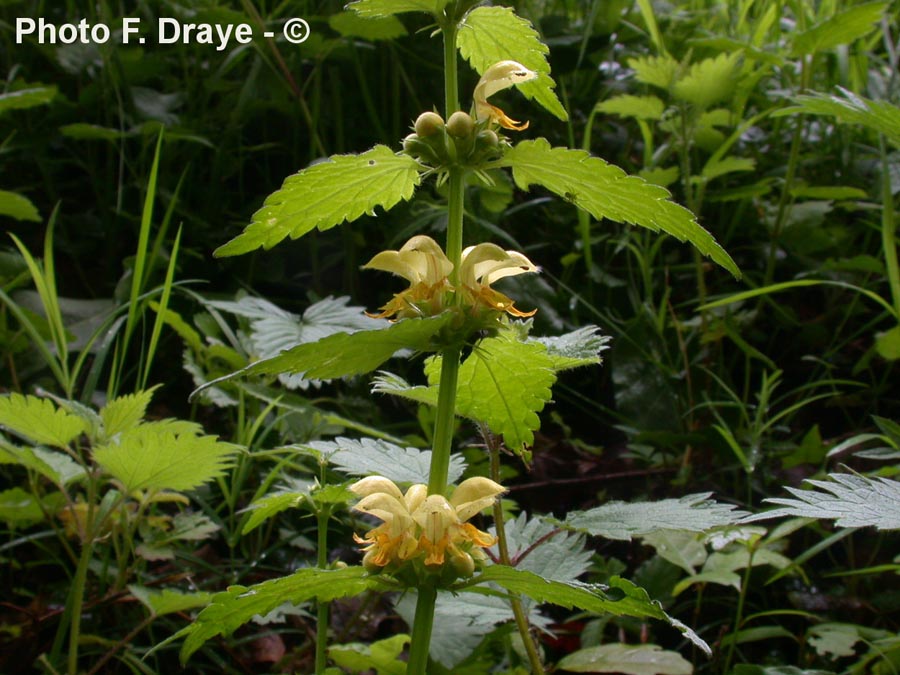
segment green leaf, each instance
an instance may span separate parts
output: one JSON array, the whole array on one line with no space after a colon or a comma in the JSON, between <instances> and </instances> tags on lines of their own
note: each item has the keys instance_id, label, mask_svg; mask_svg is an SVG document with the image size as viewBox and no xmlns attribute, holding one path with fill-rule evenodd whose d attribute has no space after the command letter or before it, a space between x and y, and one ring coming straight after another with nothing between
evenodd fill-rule
<instances>
[{"instance_id":1,"label":"green leaf","mask_svg":"<svg viewBox=\"0 0 900 675\"><path fill-rule=\"evenodd\" d=\"M547 59L548 49L529 21L516 15L512 9L507 7L482 7L473 8L465 17L457 34L457 45L463 57L468 60L474 70L481 76L491 65L504 60L513 60L538 73L538 77L534 80L515 86L526 98L534 100L560 120L567 121L568 115L555 93L556 84L550 76L551 69Z\"/></svg>"},{"instance_id":2,"label":"green leaf","mask_svg":"<svg viewBox=\"0 0 900 675\"><path fill-rule=\"evenodd\" d=\"M209 538L222 528L207 516L201 513L181 512L174 516L171 529L165 532L165 541L200 541Z\"/></svg>"},{"instance_id":3,"label":"green leaf","mask_svg":"<svg viewBox=\"0 0 900 675\"><path fill-rule=\"evenodd\" d=\"M351 643L333 646L328 649L328 655L338 666L349 669L358 673L368 672L374 669L377 675L406 675L406 663L398 658L410 640L409 634L398 634L391 637L368 644L360 643Z\"/></svg>"},{"instance_id":4,"label":"green leaf","mask_svg":"<svg viewBox=\"0 0 900 675\"><path fill-rule=\"evenodd\" d=\"M327 458L328 462L346 474L354 476L379 475L398 483L428 483L432 452L411 447L403 447L378 439L363 439L357 440L340 437L332 441L314 441L307 444ZM448 480L453 483L461 476L467 466L461 455L453 455L450 460Z\"/></svg>"},{"instance_id":5,"label":"green leaf","mask_svg":"<svg viewBox=\"0 0 900 675\"><path fill-rule=\"evenodd\" d=\"M763 501L784 506L782 508L748 517L747 521L784 517L809 517L835 520L838 527L863 527L872 526L882 530L900 529L900 482L883 478L871 478L847 474L829 474L830 481L810 480L804 481L817 489L805 490L786 487L797 499L779 498L770 498Z\"/></svg>"},{"instance_id":6,"label":"green leaf","mask_svg":"<svg viewBox=\"0 0 900 675\"><path fill-rule=\"evenodd\" d=\"M26 448L18 449L19 454L19 463L33 469L57 485L64 486L85 476L85 469L76 462L67 454L54 450L39 447L34 449Z\"/></svg>"},{"instance_id":7,"label":"green leaf","mask_svg":"<svg viewBox=\"0 0 900 675\"><path fill-rule=\"evenodd\" d=\"M819 93L792 97L796 105L780 110L774 115L779 116L797 113L831 116L836 117L838 121L847 124L858 124L878 133L884 134L891 143L900 148L900 108L887 101L877 101L858 96L848 90L838 87L844 96L833 96Z\"/></svg>"},{"instance_id":8,"label":"green leaf","mask_svg":"<svg viewBox=\"0 0 900 675\"><path fill-rule=\"evenodd\" d=\"M595 111L630 118L646 120L658 120L662 118L665 107L664 101L655 96L620 95L595 104Z\"/></svg>"},{"instance_id":9,"label":"green leaf","mask_svg":"<svg viewBox=\"0 0 900 675\"><path fill-rule=\"evenodd\" d=\"M818 669L802 669L795 666L766 666L747 664L737 664L732 671L731 675L835 675L834 671L826 671Z\"/></svg>"},{"instance_id":10,"label":"green leaf","mask_svg":"<svg viewBox=\"0 0 900 675\"><path fill-rule=\"evenodd\" d=\"M676 652L663 649L657 645L648 644L632 645L613 643L579 650L569 654L559 661L558 668L570 672L603 673L622 673L628 675L692 675L693 665Z\"/></svg>"},{"instance_id":11,"label":"green leaf","mask_svg":"<svg viewBox=\"0 0 900 675\"><path fill-rule=\"evenodd\" d=\"M15 524L27 524L42 520L44 516L36 497L21 488L17 487L0 492L0 521Z\"/></svg>"},{"instance_id":12,"label":"green leaf","mask_svg":"<svg viewBox=\"0 0 900 675\"><path fill-rule=\"evenodd\" d=\"M449 0L358 0L347 5L347 9L352 10L364 17L384 17L399 13L415 11L429 12L437 16L440 11L448 4Z\"/></svg>"},{"instance_id":13,"label":"green leaf","mask_svg":"<svg viewBox=\"0 0 900 675\"><path fill-rule=\"evenodd\" d=\"M868 195L864 190L858 188L846 186L809 186L801 185L791 189L791 196L798 198L804 198L828 200L840 201L845 200L862 200L867 199Z\"/></svg>"},{"instance_id":14,"label":"green leaf","mask_svg":"<svg viewBox=\"0 0 900 675\"><path fill-rule=\"evenodd\" d=\"M0 115L10 110L26 109L49 103L56 95L58 90L56 86L48 86L46 87L33 87L16 91L0 94Z\"/></svg>"},{"instance_id":15,"label":"green leaf","mask_svg":"<svg viewBox=\"0 0 900 675\"><path fill-rule=\"evenodd\" d=\"M709 181L719 177L730 173L752 171L755 169L755 160L751 158L742 158L730 156L720 159L713 157L705 164L701 172L701 176L704 180Z\"/></svg>"},{"instance_id":16,"label":"green leaf","mask_svg":"<svg viewBox=\"0 0 900 675\"><path fill-rule=\"evenodd\" d=\"M527 341L541 344L547 349L547 354L552 360L552 368L557 371L589 365L599 365L602 361L600 353L609 347L610 336L600 335L601 328L592 325L588 325L566 334L560 336L542 337L530 337Z\"/></svg>"},{"instance_id":17,"label":"green leaf","mask_svg":"<svg viewBox=\"0 0 900 675\"><path fill-rule=\"evenodd\" d=\"M81 418L56 407L50 400L13 393L6 396L0 396L0 424L15 433L37 444L65 447L75 438L88 430L88 424Z\"/></svg>"},{"instance_id":18,"label":"green leaf","mask_svg":"<svg viewBox=\"0 0 900 675\"><path fill-rule=\"evenodd\" d=\"M736 82L736 71L741 52L722 53L713 58L705 59L692 65L687 73L678 79L674 86L673 91L675 97L693 104L699 108L705 110L715 103L725 100L731 96Z\"/></svg>"},{"instance_id":19,"label":"green leaf","mask_svg":"<svg viewBox=\"0 0 900 675\"><path fill-rule=\"evenodd\" d=\"M82 123L74 123L60 127L60 131L63 136L79 140L92 140L115 141L133 134L129 132L124 132L119 129L99 126L94 124Z\"/></svg>"},{"instance_id":20,"label":"green leaf","mask_svg":"<svg viewBox=\"0 0 900 675\"><path fill-rule=\"evenodd\" d=\"M302 504L309 495L310 483L303 486L292 484L287 487L278 490L252 502L246 509L251 512L250 516L243 525L241 534L245 535L270 518L285 510L297 507Z\"/></svg>"},{"instance_id":21,"label":"green leaf","mask_svg":"<svg viewBox=\"0 0 900 675\"><path fill-rule=\"evenodd\" d=\"M868 34L877 28L888 2L870 2L846 9L802 32L795 35L790 56L804 56L852 42Z\"/></svg>"},{"instance_id":22,"label":"green leaf","mask_svg":"<svg viewBox=\"0 0 900 675\"><path fill-rule=\"evenodd\" d=\"M877 333L875 337L875 348L879 355L886 360L891 361L895 361L900 360L900 325L883 332Z\"/></svg>"},{"instance_id":23,"label":"green leaf","mask_svg":"<svg viewBox=\"0 0 900 675\"><path fill-rule=\"evenodd\" d=\"M529 571L548 580L566 583L575 581L589 570L593 553L585 548L585 538L581 535L560 531L554 523L540 518L529 519L523 511L518 517L508 520L505 524L508 552L517 569Z\"/></svg>"},{"instance_id":24,"label":"green leaf","mask_svg":"<svg viewBox=\"0 0 900 675\"><path fill-rule=\"evenodd\" d=\"M671 234L681 241L689 241L702 253L709 256L738 278L741 274L734 262L709 233L698 224L690 211L670 201L671 194L665 189L651 184L636 176L629 176L621 169L583 151L552 147L546 139L541 138L519 143L504 155L500 165L512 168L515 182L522 189L527 190L531 184L541 185L585 210L599 220L604 218L636 225Z\"/></svg>"},{"instance_id":25,"label":"green leaf","mask_svg":"<svg viewBox=\"0 0 900 675\"><path fill-rule=\"evenodd\" d=\"M94 449L94 460L122 484L127 492L142 490L170 490L183 491L193 489L223 474L238 446L218 441L215 436L200 436L181 430L173 430L166 422L144 424L122 433L115 440Z\"/></svg>"},{"instance_id":26,"label":"green leaf","mask_svg":"<svg viewBox=\"0 0 900 675\"><path fill-rule=\"evenodd\" d=\"M705 545L698 538L696 533L677 530L660 530L641 537L644 544L652 546L660 557L684 570L689 574L694 574L697 568L705 563L708 556Z\"/></svg>"},{"instance_id":27,"label":"green leaf","mask_svg":"<svg viewBox=\"0 0 900 675\"><path fill-rule=\"evenodd\" d=\"M27 198L17 193L3 190L0 190L0 216L6 216L14 219L20 221L41 222L41 218L39 213L33 203Z\"/></svg>"},{"instance_id":28,"label":"green leaf","mask_svg":"<svg viewBox=\"0 0 900 675\"><path fill-rule=\"evenodd\" d=\"M719 503L709 500L711 493L701 493L675 499L638 503L612 502L584 511L570 513L564 523L566 527L597 536L626 541L638 536L646 535L661 530L676 530L702 532L717 527L732 524L747 515L732 505Z\"/></svg>"},{"instance_id":29,"label":"green leaf","mask_svg":"<svg viewBox=\"0 0 900 675\"><path fill-rule=\"evenodd\" d=\"M289 236L295 239L315 229L326 230L344 222L352 221L366 214L373 214L376 206L388 210L402 200L409 200L420 181L418 162L408 155L396 154L387 146L379 145L360 155L336 155L323 162L311 166L287 178L281 188L267 198L262 208L253 215L252 221L239 236L217 249L214 254L219 257L243 254L261 247L268 249Z\"/></svg>"},{"instance_id":30,"label":"green leaf","mask_svg":"<svg viewBox=\"0 0 900 675\"><path fill-rule=\"evenodd\" d=\"M654 86L668 91L671 86L680 67L679 62L667 54L663 56L648 56L628 59L628 66L634 70L636 79L640 82Z\"/></svg>"},{"instance_id":31,"label":"green leaf","mask_svg":"<svg viewBox=\"0 0 900 675\"><path fill-rule=\"evenodd\" d=\"M109 438L137 426L142 420L155 391L159 387L154 387L145 391L141 391L119 397L109 402L100 410L99 414L103 422L105 437Z\"/></svg>"},{"instance_id":32,"label":"green leaf","mask_svg":"<svg viewBox=\"0 0 900 675\"><path fill-rule=\"evenodd\" d=\"M356 37L372 41L397 39L408 34L402 23L395 16L375 16L367 18L356 12L345 11L330 16L328 22L330 27L344 37Z\"/></svg>"},{"instance_id":33,"label":"green leaf","mask_svg":"<svg viewBox=\"0 0 900 675\"><path fill-rule=\"evenodd\" d=\"M624 579L615 576L610 579L608 586L602 587L574 582L568 583L549 581L533 573L502 565L491 565L475 579L475 583L492 582L510 591L528 596L540 603L551 603L568 609L577 608L599 614L612 614L616 616L629 616L639 618L654 618L668 622L681 631L683 635L707 653L711 654L708 645L688 627L667 615L658 604L652 601L645 590ZM478 587L470 586L458 589L467 592L481 592Z\"/></svg>"},{"instance_id":34,"label":"green leaf","mask_svg":"<svg viewBox=\"0 0 900 675\"><path fill-rule=\"evenodd\" d=\"M190 610L207 604L212 597L212 593L202 592L192 592L186 593L172 589L155 590L134 584L127 586L132 595L148 608L153 615L157 616Z\"/></svg>"},{"instance_id":35,"label":"green leaf","mask_svg":"<svg viewBox=\"0 0 900 675\"><path fill-rule=\"evenodd\" d=\"M373 371L400 349L412 349L416 351L433 351L432 338L453 319L450 312L435 317L408 319L395 323L384 329L335 334L313 343L301 344L274 357L256 362L241 370L210 382L194 392L193 396L208 387L236 377L261 374L300 373L308 378L331 379L363 374Z\"/></svg>"},{"instance_id":36,"label":"green leaf","mask_svg":"<svg viewBox=\"0 0 900 675\"><path fill-rule=\"evenodd\" d=\"M210 605L203 609L192 623L177 633L172 639L186 638L180 652L182 662L186 661L197 649L210 639L219 635L228 635L257 615L266 615L286 601L296 604L313 599L326 601L360 594L366 590L380 585L378 578L369 576L363 567L357 566L334 570L327 570L315 568L303 568L290 575L266 581L248 588L244 586L230 586L226 591L214 594Z\"/></svg>"}]
</instances>

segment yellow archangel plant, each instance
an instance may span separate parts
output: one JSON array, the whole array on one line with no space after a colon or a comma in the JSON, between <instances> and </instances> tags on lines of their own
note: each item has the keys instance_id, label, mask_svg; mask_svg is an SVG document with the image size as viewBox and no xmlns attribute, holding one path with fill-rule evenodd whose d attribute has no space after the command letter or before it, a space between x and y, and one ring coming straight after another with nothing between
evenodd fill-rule
<instances>
[{"instance_id":1,"label":"yellow archangel plant","mask_svg":"<svg viewBox=\"0 0 900 675\"><path fill-rule=\"evenodd\" d=\"M540 269L523 254L516 251L507 251L492 243L483 243L466 248L462 253L457 286L452 285L449 277L454 267L437 242L424 234L413 237L398 250L383 251L375 255L363 268L391 272L409 281L410 287L396 294L388 303L381 307L381 313L373 315L377 318L404 318L420 316L433 316L454 305L469 309L476 314L485 309L494 312L505 312L518 317L532 316L534 312L522 312L515 308L512 299L490 287L492 283L506 277L536 272ZM460 298L454 301L454 292Z\"/></svg>"},{"instance_id":2,"label":"yellow archangel plant","mask_svg":"<svg viewBox=\"0 0 900 675\"><path fill-rule=\"evenodd\" d=\"M482 548L495 544L494 536L478 529L467 521L492 504L506 490L494 481L483 477L469 478L459 485L448 499L441 495L428 495L426 485L414 484L404 494L395 483L384 477L370 476L352 485L349 489L363 499L353 508L383 521L362 537L354 535L355 542L364 545L363 565L371 571L380 571L388 567L395 571L406 562L420 559L430 572L441 571L448 562L458 575L469 576L474 572L476 560L480 562L486 558Z\"/></svg>"},{"instance_id":3,"label":"yellow archangel plant","mask_svg":"<svg viewBox=\"0 0 900 675\"><path fill-rule=\"evenodd\" d=\"M499 108L487 102L487 98L497 92L515 85L530 81L538 77L538 73L530 70L518 62L511 60L505 60L494 64L487 69L476 85L473 96L476 117L479 121L488 120L510 130L521 131L530 126L527 121L523 123L511 119Z\"/></svg>"}]
</instances>

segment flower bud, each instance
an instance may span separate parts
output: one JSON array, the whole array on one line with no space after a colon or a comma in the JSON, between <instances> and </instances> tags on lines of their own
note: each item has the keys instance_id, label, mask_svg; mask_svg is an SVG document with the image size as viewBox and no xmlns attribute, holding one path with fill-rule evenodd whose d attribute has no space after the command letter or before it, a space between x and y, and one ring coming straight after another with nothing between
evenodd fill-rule
<instances>
[{"instance_id":1,"label":"flower bud","mask_svg":"<svg viewBox=\"0 0 900 675\"><path fill-rule=\"evenodd\" d=\"M459 552L452 556L450 560L454 570L458 575L458 576L467 578L473 576L475 569L475 562L470 554L463 552Z\"/></svg>"},{"instance_id":2,"label":"flower bud","mask_svg":"<svg viewBox=\"0 0 900 675\"><path fill-rule=\"evenodd\" d=\"M418 116L415 125L415 132L421 137L429 137L437 134L444 125L444 120L440 115L434 112L424 112Z\"/></svg>"},{"instance_id":3,"label":"flower bud","mask_svg":"<svg viewBox=\"0 0 900 675\"><path fill-rule=\"evenodd\" d=\"M490 129L486 129L478 133L476 140L477 146L478 148L493 149L499 147L499 138L496 132Z\"/></svg>"},{"instance_id":4,"label":"flower bud","mask_svg":"<svg viewBox=\"0 0 900 675\"><path fill-rule=\"evenodd\" d=\"M447 123L447 130L450 135L459 138L467 138L472 134L474 127L474 122L470 115L462 111L457 111L451 115Z\"/></svg>"}]
</instances>

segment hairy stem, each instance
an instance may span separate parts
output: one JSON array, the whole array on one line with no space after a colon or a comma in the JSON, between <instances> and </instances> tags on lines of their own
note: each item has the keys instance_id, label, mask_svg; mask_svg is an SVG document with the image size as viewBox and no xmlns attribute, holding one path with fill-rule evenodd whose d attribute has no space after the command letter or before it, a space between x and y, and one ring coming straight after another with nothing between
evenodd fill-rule
<instances>
[{"instance_id":1,"label":"hairy stem","mask_svg":"<svg viewBox=\"0 0 900 675\"><path fill-rule=\"evenodd\" d=\"M316 640L315 659L315 675L320 675L324 672L326 665L328 639L329 613L329 603L319 600L317 606ZM323 506L317 513L317 566L321 569L325 569L328 563L327 556L327 531L330 514L330 508Z\"/></svg>"},{"instance_id":2,"label":"hairy stem","mask_svg":"<svg viewBox=\"0 0 900 675\"><path fill-rule=\"evenodd\" d=\"M437 593L436 589L433 584L419 586L415 616L412 629L412 636L407 667L407 675L427 675L427 666Z\"/></svg>"}]
</instances>

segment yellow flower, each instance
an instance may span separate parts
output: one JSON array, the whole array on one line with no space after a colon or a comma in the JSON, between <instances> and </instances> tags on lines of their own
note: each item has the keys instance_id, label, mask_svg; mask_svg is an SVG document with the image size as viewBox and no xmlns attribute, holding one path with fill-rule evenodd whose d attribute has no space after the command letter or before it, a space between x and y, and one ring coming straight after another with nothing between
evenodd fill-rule
<instances>
[{"instance_id":1,"label":"yellow flower","mask_svg":"<svg viewBox=\"0 0 900 675\"><path fill-rule=\"evenodd\" d=\"M427 495L426 485L418 484L411 486L404 495L394 483L386 478L373 476L356 483L349 489L364 498L353 508L382 520L382 524L375 527L362 538L354 535L355 542L366 545L363 563L367 568L382 568L392 563L402 563L420 554L424 555L423 564L432 568L444 566L448 554L456 570L468 571L474 568L473 554L481 560L485 556L478 548L494 545L495 540L493 536L476 528L467 521L492 504L505 488L486 478L478 477L468 479L458 486L449 500L441 495Z\"/></svg>"},{"instance_id":2,"label":"yellow flower","mask_svg":"<svg viewBox=\"0 0 900 675\"><path fill-rule=\"evenodd\" d=\"M515 317L526 317L534 315L536 310L526 313L516 309L512 300L503 294L491 288L492 283L502 278L527 273L536 272L540 269L523 254L516 251L506 251L494 244L482 243L465 249L462 253L462 260L460 268L460 283L466 304L474 305L481 304L494 310L507 312Z\"/></svg>"},{"instance_id":3,"label":"yellow flower","mask_svg":"<svg viewBox=\"0 0 900 675\"><path fill-rule=\"evenodd\" d=\"M505 60L494 64L487 69L476 85L473 96L476 116L479 121L488 120L497 123L503 128L520 131L528 127L528 122L521 123L511 119L499 108L488 103L486 99L496 92L534 79L538 77L538 73L530 70L518 62L510 60Z\"/></svg>"},{"instance_id":4,"label":"yellow flower","mask_svg":"<svg viewBox=\"0 0 900 675\"><path fill-rule=\"evenodd\" d=\"M413 236L399 251L391 250L383 251L374 256L363 268L385 271L401 276L410 282L410 287L394 296L391 301L381 307L382 313L373 316L377 318L391 317L395 315L399 318L414 317L424 314L428 316L439 313L443 307L443 299L445 292L449 291L448 276L453 266L437 242L425 235Z\"/></svg>"}]
</instances>

